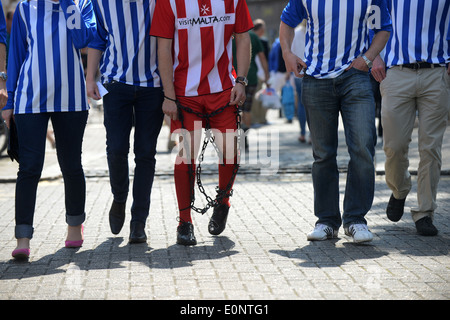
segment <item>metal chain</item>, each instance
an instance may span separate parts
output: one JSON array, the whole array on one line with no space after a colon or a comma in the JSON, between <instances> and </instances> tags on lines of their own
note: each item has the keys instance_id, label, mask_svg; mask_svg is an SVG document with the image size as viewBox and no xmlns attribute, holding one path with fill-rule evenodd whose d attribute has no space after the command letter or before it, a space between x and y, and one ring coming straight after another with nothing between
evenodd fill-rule
<instances>
[{"instance_id":1,"label":"metal chain","mask_svg":"<svg viewBox=\"0 0 450 320\"><path fill-rule=\"evenodd\" d=\"M235 114L236 114L237 134L237 154L236 158L237 160L234 166L232 175L225 189L221 191L217 185L216 189L217 195L215 199L214 199L207 194L201 180L201 163L204 159L204 154L209 142L211 143L221 159L223 159L223 155L215 142L215 137L211 134L210 119L213 117L223 112L230 105L229 103L208 114L197 112L188 107L182 105L177 101L178 112L183 134L184 144L187 150L187 154L191 157L190 150L190 146L187 142L186 135L187 131L184 126L184 120L182 112L183 111L193 114L202 119L206 119L205 132L205 136L200 154L199 155L199 161L196 170L196 174L198 189L205 197L207 203L204 208L199 208L195 206L194 178L194 174L192 166L192 161L189 161L188 166L189 178L191 190L191 203L189 207L179 210L182 211L190 208L199 213L203 214L210 208L220 205L222 201L226 196L231 197L233 193L232 186L240 166L241 134L240 125L241 119L239 107L236 107Z\"/></svg>"}]
</instances>

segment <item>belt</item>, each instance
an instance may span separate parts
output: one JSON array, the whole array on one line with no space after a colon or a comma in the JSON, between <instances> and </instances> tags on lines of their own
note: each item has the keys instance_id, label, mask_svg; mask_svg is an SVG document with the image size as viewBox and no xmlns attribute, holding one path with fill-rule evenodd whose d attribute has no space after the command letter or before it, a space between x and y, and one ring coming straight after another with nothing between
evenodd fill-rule
<instances>
[{"instance_id":1,"label":"belt","mask_svg":"<svg viewBox=\"0 0 450 320\"><path fill-rule=\"evenodd\" d=\"M402 67L403 67L415 70L426 68L442 67L441 66L440 64L434 64L426 62L415 62L417 63L403 64Z\"/></svg>"}]
</instances>

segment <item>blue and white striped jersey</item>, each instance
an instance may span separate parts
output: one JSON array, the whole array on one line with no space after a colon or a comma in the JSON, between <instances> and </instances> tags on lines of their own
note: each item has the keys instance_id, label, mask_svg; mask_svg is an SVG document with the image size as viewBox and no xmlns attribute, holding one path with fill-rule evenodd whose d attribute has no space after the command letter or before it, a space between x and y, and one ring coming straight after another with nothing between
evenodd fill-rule
<instances>
[{"instance_id":1,"label":"blue and white striped jersey","mask_svg":"<svg viewBox=\"0 0 450 320\"><path fill-rule=\"evenodd\" d=\"M390 31L392 27L387 7L386 0L291 0L281 14L281 20L290 27L295 28L303 19L307 19L307 25L304 57L299 57L304 60L307 66L306 74L318 78L334 78L342 74L352 61L363 54L369 48L369 27L377 32L381 30Z\"/></svg>"},{"instance_id":2,"label":"blue and white striped jersey","mask_svg":"<svg viewBox=\"0 0 450 320\"><path fill-rule=\"evenodd\" d=\"M79 0L78 6L71 0L60 0L60 2L54 2L50 0L32 0L19 2L14 15L10 43L8 66L8 77L7 81L8 99L5 109L14 109L14 114L21 114L51 112L81 111L88 110L88 106L83 67L80 52L94 36L96 24L92 6L90 0Z\"/></svg>"},{"instance_id":3,"label":"blue and white striped jersey","mask_svg":"<svg viewBox=\"0 0 450 320\"><path fill-rule=\"evenodd\" d=\"M116 81L132 85L146 87L160 87L160 79L157 68L157 63L156 38L149 36L150 31L151 21L155 7L155 0L96 0L93 2L98 24L96 37L89 45L89 47L100 50L104 52L100 63L100 72L102 76L102 82Z\"/></svg>"},{"instance_id":4,"label":"blue and white striped jersey","mask_svg":"<svg viewBox=\"0 0 450 320\"><path fill-rule=\"evenodd\" d=\"M385 54L383 58L387 67L423 61L431 63L437 63L444 64L450 62L450 48L449 43L446 39L450 29L450 0L388 0L388 7L391 15L393 26L393 31L386 45Z\"/></svg>"}]
</instances>

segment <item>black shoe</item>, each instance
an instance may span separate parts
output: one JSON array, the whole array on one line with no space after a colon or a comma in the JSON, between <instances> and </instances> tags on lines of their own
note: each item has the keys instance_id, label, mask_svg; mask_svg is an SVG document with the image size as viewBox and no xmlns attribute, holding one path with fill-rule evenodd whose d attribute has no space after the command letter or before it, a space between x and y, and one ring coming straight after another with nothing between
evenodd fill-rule
<instances>
[{"instance_id":1,"label":"black shoe","mask_svg":"<svg viewBox=\"0 0 450 320\"><path fill-rule=\"evenodd\" d=\"M229 206L226 204L221 204L215 207L213 213L209 222L208 229L209 233L213 235L218 235L223 232L226 226L227 218L229 210Z\"/></svg>"},{"instance_id":2,"label":"black shoe","mask_svg":"<svg viewBox=\"0 0 450 320\"><path fill-rule=\"evenodd\" d=\"M391 194L388 205L386 209L386 213L389 220L396 222L400 220L403 215L404 211L404 206L406 198L404 199L397 199Z\"/></svg>"},{"instance_id":3,"label":"black shoe","mask_svg":"<svg viewBox=\"0 0 450 320\"><path fill-rule=\"evenodd\" d=\"M194 233L194 227L192 223L190 222L183 222L182 224L177 227L177 244L182 245L188 246L192 245L196 245L197 243Z\"/></svg>"},{"instance_id":4,"label":"black shoe","mask_svg":"<svg viewBox=\"0 0 450 320\"><path fill-rule=\"evenodd\" d=\"M109 220L111 232L114 234L118 234L121 230L123 226L125 218L125 203L119 203L115 201L113 201L111 208L109 212Z\"/></svg>"},{"instance_id":5,"label":"black shoe","mask_svg":"<svg viewBox=\"0 0 450 320\"><path fill-rule=\"evenodd\" d=\"M145 223L144 223L137 221L133 221L130 225L130 230L129 243L143 243L147 241L147 237L145 233Z\"/></svg>"},{"instance_id":6,"label":"black shoe","mask_svg":"<svg viewBox=\"0 0 450 320\"><path fill-rule=\"evenodd\" d=\"M437 228L433 225L432 220L430 217L424 217L415 222L416 227L417 231L420 235L427 236L434 236L438 234L438 232Z\"/></svg>"}]
</instances>

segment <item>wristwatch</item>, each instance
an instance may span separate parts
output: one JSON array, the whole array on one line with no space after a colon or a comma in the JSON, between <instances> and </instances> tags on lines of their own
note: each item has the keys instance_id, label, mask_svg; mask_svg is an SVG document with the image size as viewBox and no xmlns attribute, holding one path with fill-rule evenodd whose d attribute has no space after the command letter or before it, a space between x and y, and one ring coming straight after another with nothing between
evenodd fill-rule
<instances>
[{"instance_id":1,"label":"wristwatch","mask_svg":"<svg viewBox=\"0 0 450 320\"><path fill-rule=\"evenodd\" d=\"M367 65L369 69L372 68L372 61L370 60L363 54L362 57Z\"/></svg>"},{"instance_id":2,"label":"wristwatch","mask_svg":"<svg viewBox=\"0 0 450 320\"><path fill-rule=\"evenodd\" d=\"M248 81L246 77L237 77L235 81L236 81L236 83L242 84L245 88L248 84Z\"/></svg>"},{"instance_id":3,"label":"wristwatch","mask_svg":"<svg viewBox=\"0 0 450 320\"><path fill-rule=\"evenodd\" d=\"M7 74L4 72L0 72L0 79L4 80L5 82L7 79Z\"/></svg>"}]
</instances>

